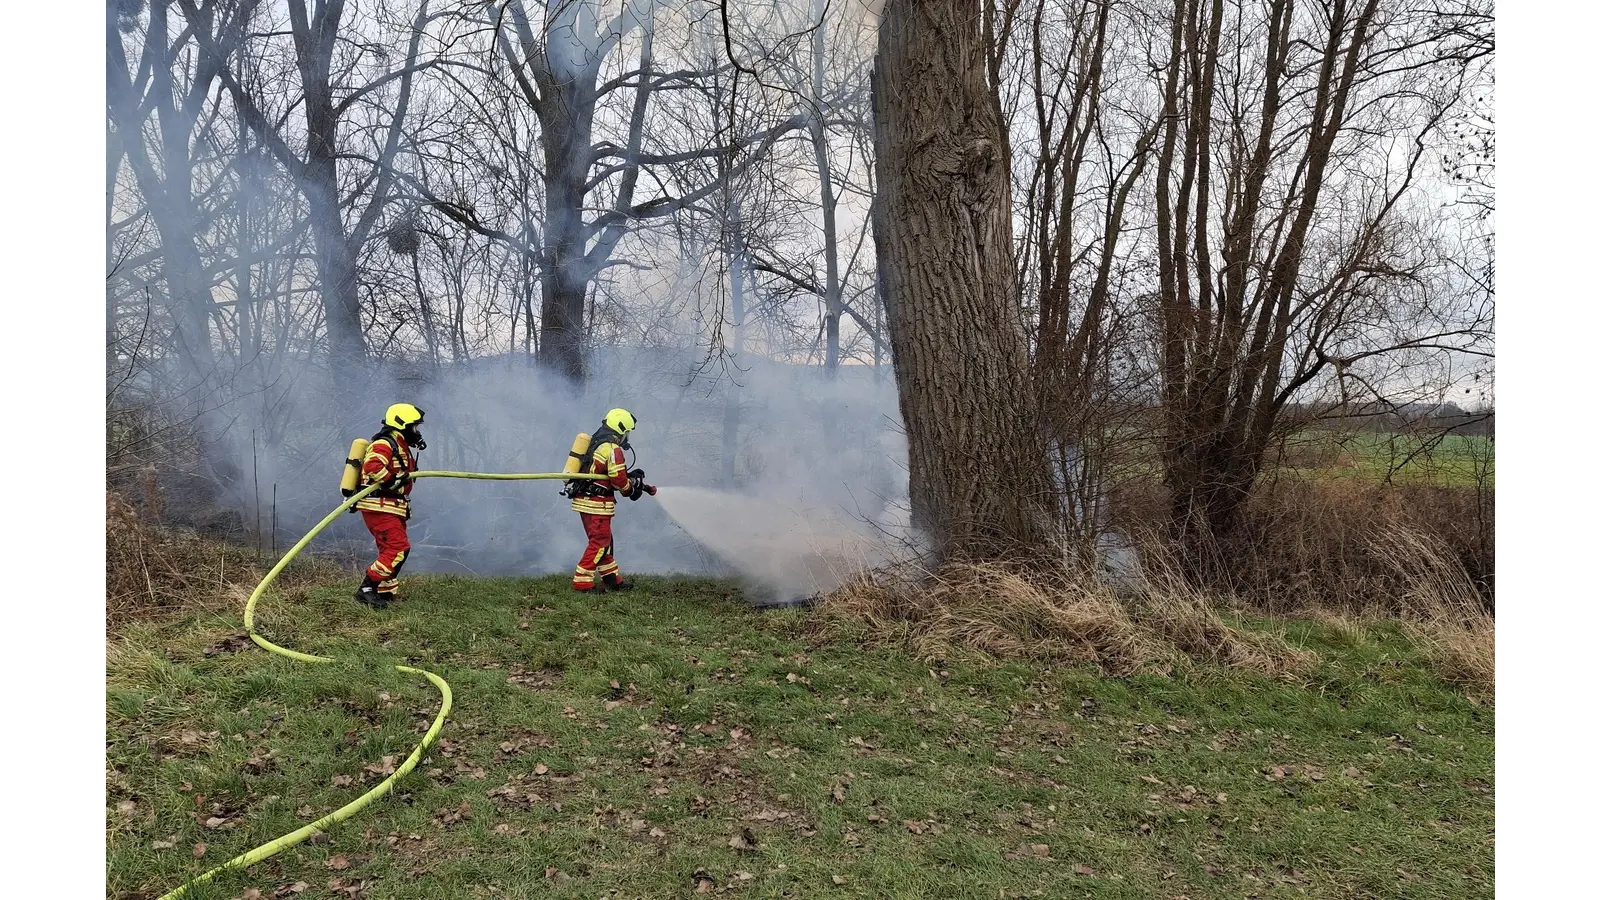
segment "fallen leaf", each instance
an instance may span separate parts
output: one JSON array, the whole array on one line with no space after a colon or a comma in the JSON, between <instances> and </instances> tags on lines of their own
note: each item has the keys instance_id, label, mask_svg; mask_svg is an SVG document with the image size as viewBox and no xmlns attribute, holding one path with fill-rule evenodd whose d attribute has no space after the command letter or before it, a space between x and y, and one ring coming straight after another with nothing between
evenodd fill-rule
<instances>
[{"instance_id":1,"label":"fallen leaf","mask_svg":"<svg viewBox=\"0 0 1600 900\"><path fill-rule=\"evenodd\" d=\"M846 784L841 781L835 781L832 786L830 791L832 799L836 802L841 803L844 801L846 792Z\"/></svg>"},{"instance_id":2,"label":"fallen leaf","mask_svg":"<svg viewBox=\"0 0 1600 900\"><path fill-rule=\"evenodd\" d=\"M198 842L193 847L192 853L195 858L201 858L207 853L207 845L203 842Z\"/></svg>"},{"instance_id":3,"label":"fallen leaf","mask_svg":"<svg viewBox=\"0 0 1600 900\"><path fill-rule=\"evenodd\" d=\"M393 755L385 755L382 759L380 763L370 764L364 767L364 771L372 774L381 775L389 775L394 773L396 769L396 762L398 757Z\"/></svg>"},{"instance_id":4,"label":"fallen leaf","mask_svg":"<svg viewBox=\"0 0 1600 900\"><path fill-rule=\"evenodd\" d=\"M209 829L216 829L227 823L228 819L221 817L213 816L205 819L204 826Z\"/></svg>"},{"instance_id":5,"label":"fallen leaf","mask_svg":"<svg viewBox=\"0 0 1600 900\"><path fill-rule=\"evenodd\" d=\"M151 848L156 850L169 849L175 846L175 841L167 840L152 841Z\"/></svg>"},{"instance_id":6,"label":"fallen leaf","mask_svg":"<svg viewBox=\"0 0 1600 900\"><path fill-rule=\"evenodd\" d=\"M841 885L845 884L847 880L845 876L838 875L834 875L830 878L835 885Z\"/></svg>"},{"instance_id":7,"label":"fallen leaf","mask_svg":"<svg viewBox=\"0 0 1600 900\"><path fill-rule=\"evenodd\" d=\"M924 832L925 828L922 822L911 820L904 820L902 824L906 827L909 832L913 834L920 835Z\"/></svg>"},{"instance_id":8,"label":"fallen leaf","mask_svg":"<svg viewBox=\"0 0 1600 900\"><path fill-rule=\"evenodd\" d=\"M345 774L334 775L330 783L335 787L345 787L350 786L353 782L353 777Z\"/></svg>"},{"instance_id":9,"label":"fallen leaf","mask_svg":"<svg viewBox=\"0 0 1600 900\"><path fill-rule=\"evenodd\" d=\"M743 828L740 833L735 835L729 840L728 845L734 849L746 852L754 852L757 848L757 843L755 837L749 828Z\"/></svg>"},{"instance_id":10,"label":"fallen leaf","mask_svg":"<svg viewBox=\"0 0 1600 900\"><path fill-rule=\"evenodd\" d=\"M1086 865L1078 864L1073 869L1074 873L1081 876L1093 876L1097 874L1096 870Z\"/></svg>"},{"instance_id":11,"label":"fallen leaf","mask_svg":"<svg viewBox=\"0 0 1600 900\"><path fill-rule=\"evenodd\" d=\"M345 855L335 855L325 862L325 868L337 871L341 871L349 868L350 862Z\"/></svg>"},{"instance_id":12,"label":"fallen leaf","mask_svg":"<svg viewBox=\"0 0 1600 900\"><path fill-rule=\"evenodd\" d=\"M263 896L259 889L251 887L245 890L237 900L260 900Z\"/></svg>"},{"instance_id":13,"label":"fallen leaf","mask_svg":"<svg viewBox=\"0 0 1600 900\"><path fill-rule=\"evenodd\" d=\"M539 763L532 772L536 775L544 775L549 772L549 768L544 763Z\"/></svg>"}]
</instances>

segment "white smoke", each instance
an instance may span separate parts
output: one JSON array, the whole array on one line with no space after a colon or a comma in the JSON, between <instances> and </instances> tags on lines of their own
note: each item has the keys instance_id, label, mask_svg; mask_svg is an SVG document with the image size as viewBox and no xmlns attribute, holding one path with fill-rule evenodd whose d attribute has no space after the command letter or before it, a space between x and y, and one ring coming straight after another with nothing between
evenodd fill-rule
<instances>
[{"instance_id":1,"label":"white smoke","mask_svg":"<svg viewBox=\"0 0 1600 900\"><path fill-rule=\"evenodd\" d=\"M252 525L259 504L265 529L276 518L278 547L286 547L338 502L337 475L352 438L372 436L388 403L412 402L426 411L421 469L487 472L560 472L575 433L592 432L610 407L625 406L639 418L630 465L642 468L662 493L620 503L614 525L617 558L624 573L728 575L738 572L784 595L811 594L835 585L844 567L884 554L882 529L903 536L907 463L891 374L847 365L832 382L821 369L746 357L743 372L704 367L700 353L654 350L599 355L590 383L578 390L521 356L475 361L466 367L378 370L365 384L331 387L324 376L303 371L262 410L264 395L244 396L233 403L238 422L270 419L278 429L272 442L236 426L227 434L245 477L235 489L234 506ZM448 571L482 576L569 573L586 540L559 481L490 481L427 478L414 487L409 572ZM372 546L358 516L343 516L314 546L364 555ZM730 378L739 380L737 430L726 431ZM733 434L733 481L725 480L725 437Z\"/></svg>"}]
</instances>

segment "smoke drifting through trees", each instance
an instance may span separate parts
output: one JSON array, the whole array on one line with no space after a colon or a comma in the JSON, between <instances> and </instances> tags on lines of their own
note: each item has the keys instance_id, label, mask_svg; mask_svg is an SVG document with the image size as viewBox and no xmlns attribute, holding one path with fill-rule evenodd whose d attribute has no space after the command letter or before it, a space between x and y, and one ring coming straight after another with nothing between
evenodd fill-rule
<instances>
[{"instance_id":1,"label":"smoke drifting through trees","mask_svg":"<svg viewBox=\"0 0 1600 900\"><path fill-rule=\"evenodd\" d=\"M891 354L897 276L923 238L891 239L923 214L872 200L907 175L900 157L877 157L901 103L933 94L914 85L872 98L870 78L878 35L879 5L854 2L498 2L108 1L107 264L108 463L113 486L157 464L189 521L254 520L255 483L277 484L284 531L323 505L349 437L371 433L373 412L400 395L428 408L438 451L498 471L555 466L573 432L621 402L676 443L647 451L682 460L684 483L768 489L834 482L848 504L905 491L905 441L897 438L836 472L826 450L896 432L900 409L920 408L907 353ZM1038 505L1057 514L1049 530L1085 537L1102 525L1109 478L1157 440L1178 534L1198 540L1226 531L1282 433L1307 417L1397 415L1412 401L1482 397L1492 380L1493 6L1340 0L1327 6L1022 0L958 5L972 26L933 33L930 54L960 35L978 84L962 114L991 120L992 167L1014 278L993 281L977 318L1016 317L1008 375L1038 389L973 405L951 429L976 442L1028 423L992 448L1009 459L1054 456ZM420 488L425 526L430 492L464 515L435 538L452 546L515 530L502 519L540 516L564 534L569 514L500 500L472 505L488 488L435 482ZM494 571L567 568L562 548L543 539L474 559ZM934 322L941 353L1012 323ZM625 507L621 533L653 516L644 502ZM931 522L951 500L927 497L917 504Z\"/></svg>"}]
</instances>

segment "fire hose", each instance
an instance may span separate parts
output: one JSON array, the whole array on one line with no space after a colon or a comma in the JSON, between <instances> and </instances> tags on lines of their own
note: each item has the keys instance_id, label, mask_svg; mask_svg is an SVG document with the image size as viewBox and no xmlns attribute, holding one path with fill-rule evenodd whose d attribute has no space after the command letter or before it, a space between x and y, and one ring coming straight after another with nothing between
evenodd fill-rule
<instances>
[{"instance_id":1,"label":"fire hose","mask_svg":"<svg viewBox=\"0 0 1600 900\"><path fill-rule=\"evenodd\" d=\"M444 678L428 670L396 664L395 670L410 675L420 675L436 687L441 695L441 705L428 730L406 759L383 781L351 802L296 830L249 850L200 875L163 896L160 900L175 900L186 895L191 888L208 882L225 871L244 868L275 855L349 818L392 790L395 783L414 769L428 746L437 738L452 708L452 689ZM252 641L269 652L307 663L331 663L333 658L300 652L277 645L256 632L254 624L255 607L267 588L290 562L323 530L357 502L382 486L377 482L357 492L330 512L298 541L266 574L250 595L244 609L244 626ZM411 478L439 477L493 480L598 480L607 476L564 473L476 473L453 471L419 471L412 473Z\"/></svg>"}]
</instances>

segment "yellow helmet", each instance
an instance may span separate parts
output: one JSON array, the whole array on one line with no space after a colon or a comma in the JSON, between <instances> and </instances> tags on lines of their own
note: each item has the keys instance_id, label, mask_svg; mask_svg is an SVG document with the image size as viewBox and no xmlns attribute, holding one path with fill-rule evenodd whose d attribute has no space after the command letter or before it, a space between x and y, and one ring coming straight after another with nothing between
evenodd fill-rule
<instances>
[{"instance_id":1,"label":"yellow helmet","mask_svg":"<svg viewBox=\"0 0 1600 900\"><path fill-rule=\"evenodd\" d=\"M387 410L383 419L384 424L397 430L401 430L423 423L424 412L410 403L397 403L390 406Z\"/></svg>"},{"instance_id":2,"label":"yellow helmet","mask_svg":"<svg viewBox=\"0 0 1600 900\"><path fill-rule=\"evenodd\" d=\"M626 435L636 427L636 419L632 413L623 408L614 408L607 413L604 419L604 424L620 435Z\"/></svg>"}]
</instances>

